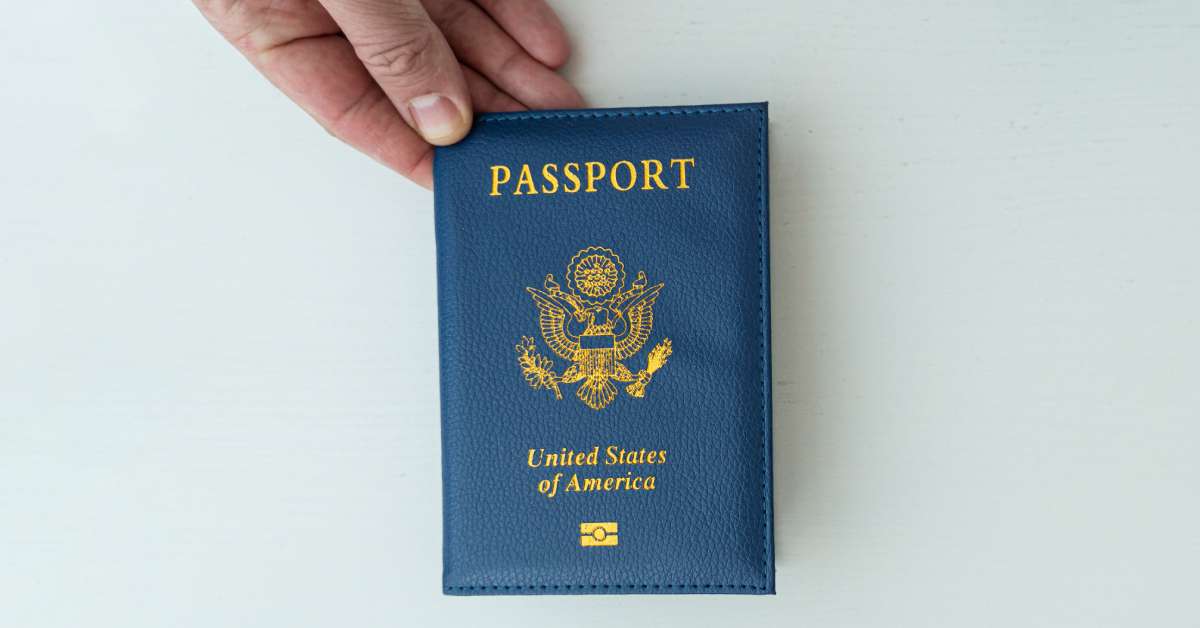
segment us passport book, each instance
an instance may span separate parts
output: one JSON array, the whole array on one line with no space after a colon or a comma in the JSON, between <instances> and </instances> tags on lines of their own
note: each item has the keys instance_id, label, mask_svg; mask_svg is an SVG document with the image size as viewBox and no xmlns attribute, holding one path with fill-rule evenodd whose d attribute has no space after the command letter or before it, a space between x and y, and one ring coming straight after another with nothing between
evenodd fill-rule
<instances>
[{"instance_id":1,"label":"us passport book","mask_svg":"<svg viewBox=\"0 0 1200 628\"><path fill-rule=\"evenodd\" d=\"M768 201L767 106L759 104L509 113L482 115L469 138L434 155L442 418L444 593L453 595L687 593L774 594Z\"/></svg>"}]
</instances>

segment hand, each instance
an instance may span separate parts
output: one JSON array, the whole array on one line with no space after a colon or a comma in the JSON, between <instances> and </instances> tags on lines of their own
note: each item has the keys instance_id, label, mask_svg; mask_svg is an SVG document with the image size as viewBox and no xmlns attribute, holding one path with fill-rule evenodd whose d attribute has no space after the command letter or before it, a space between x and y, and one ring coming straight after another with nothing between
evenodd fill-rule
<instances>
[{"instance_id":1,"label":"hand","mask_svg":"<svg viewBox=\"0 0 1200 628\"><path fill-rule=\"evenodd\" d=\"M573 108L583 105L579 92L555 72L569 57L569 45L561 23L543 0L194 0L204 16L272 82L332 134L424 187L432 187L432 145L447 145L459 141L470 129L473 111L511 111L529 108Z\"/></svg>"}]
</instances>

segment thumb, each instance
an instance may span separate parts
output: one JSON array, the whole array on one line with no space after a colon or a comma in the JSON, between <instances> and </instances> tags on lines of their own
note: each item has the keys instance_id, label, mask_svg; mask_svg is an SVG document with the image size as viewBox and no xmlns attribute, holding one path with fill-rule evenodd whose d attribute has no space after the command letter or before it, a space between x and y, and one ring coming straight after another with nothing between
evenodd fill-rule
<instances>
[{"instance_id":1,"label":"thumb","mask_svg":"<svg viewBox=\"0 0 1200 628\"><path fill-rule=\"evenodd\" d=\"M432 22L419 0L321 0L322 4L341 28L360 59L406 122L430 144L447 145L459 141L470 130L472 115L469 93L460 65L441 32Z\"/></svg>"}]
</instances>

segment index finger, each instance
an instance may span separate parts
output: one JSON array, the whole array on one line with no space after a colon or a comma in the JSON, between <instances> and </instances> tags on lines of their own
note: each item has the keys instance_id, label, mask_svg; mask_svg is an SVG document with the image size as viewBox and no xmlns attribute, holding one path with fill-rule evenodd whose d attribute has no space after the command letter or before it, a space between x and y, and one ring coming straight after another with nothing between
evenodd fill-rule
<instances>
[{"instance_id":1,"label":"index finger","mask_svg":"<svg viewBox=\"0 0 1200 628\"><path fill-rule=\"evenodd\" d=\"M220 2L212 0L196 0L197 7L225 38L235 45L261 73L333 135L424 187L432 187L432 149L405 121L357 57L354 50L327 13L315 5L309 11L271 12L270 2Z\"/></svg>"},{"instance_id":2,"label":"index finger","mask_svg":"<svg viewBox=\"0 0 1200 628\"><path fill-rule=\"evenodd\" d=\"M476 0L476 3L533 57L546 66L556 69L565 64L570 55L570 47L568 38L561 22L553 10L542 0Z\"/></svg>"}]
</instances>

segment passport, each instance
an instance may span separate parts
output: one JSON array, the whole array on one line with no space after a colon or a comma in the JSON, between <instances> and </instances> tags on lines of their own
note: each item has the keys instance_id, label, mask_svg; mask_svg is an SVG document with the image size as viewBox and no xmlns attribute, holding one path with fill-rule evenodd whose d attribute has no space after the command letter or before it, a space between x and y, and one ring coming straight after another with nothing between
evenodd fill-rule
<instances>
[{"instance_id":1,"label":"passport","mask_svg":"<svg viewBox=\"0 0 1200 628\"><path fill-rule=\"evenodd\" d=\"M443 592L450 595L541 594L774 594L767 106L758 104L576 110L485 114L463 142L436 150L434 162L443 473Z\"/></svg>"}]
</instances>

